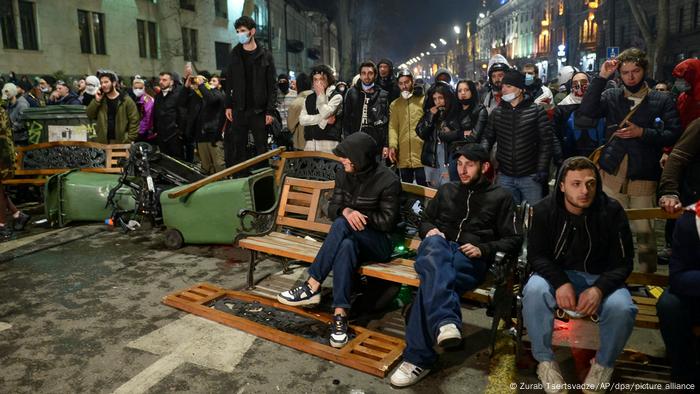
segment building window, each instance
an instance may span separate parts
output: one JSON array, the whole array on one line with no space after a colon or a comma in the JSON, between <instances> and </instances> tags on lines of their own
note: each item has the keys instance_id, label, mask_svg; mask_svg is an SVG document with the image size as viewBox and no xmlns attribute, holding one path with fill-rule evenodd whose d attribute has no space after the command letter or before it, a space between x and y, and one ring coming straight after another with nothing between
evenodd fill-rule
<instances>
[{"instance_id":1,"label":"building window","mask_svg":"<svg viewBox=\"0 0 700 394\"><path fill-rule=\"evenodd\" d=\"M137 31L139 51L139 56L143 58L149 57L154 59L158 58L158 49L157 40L156 23L142 20L137 20Z\"/></svg>"},{"instance_id":2,"label":"building window","mask_svg":"<svg viewBox=\"0 0 700 394\"><path fill-rule=\"evenodd\" d=\"M229 43L219 42L215 42L215 52L216 68L219 70L223 70L227 67L230 50L231 46Z\"/></svg>"},{"instance_id":3,"label":"building window","mask_svg":"<svg viewBox=\"0 0 700 394\"><path fill-rule=\"evenodd\" d=\"M593 18L589 16L589 18L585 19L581 27L581 43L591 44L595 44L597 41L597 24Z\"/></svg>"},{"instance_id":4,"label":"building window","mask_svg":"<svg viewBox=\"0 0 700 394\"><path fill-rule=\"evenodd\" d=\"M0 31L2 35L3 43L4 48L13 49L20 49L20 38L21 36L22 49L29 50L38 50L38 42L35 12L35 2L20 0L16 2L19 15L15 14L15 10L13 7L13 1L9 0L1 1L0 8ZM19 32L16 22L17 15L19 18Z\"/></svg>"},{"instance_id":5,"label":"building window","mask_svg":"<svg viewBox=\"0 0 700 394\"><path fill-rule=\"evenodd\" d=\"M227 4L226 0L214 0L215 10L215 15L216 17L227 18Z\"/></svg>"},{"instance_id":6,"label":"building window","mask_svg":"<svg viewBox=\"0 0 700 394\"><path fill-rule=\"evenodd\" d=\"M180 0L180 8L192 11L195 11L195 0Z\"/></svg>"},{"instance_id":7,"label":"building window","mask_svg":"<svg viewBox=\"0 0 700 394\"><path fill-rule=\"evenodd\" d=\"M197 61L197 30L193 29L186 28L182 28L183 55L185 61Z\"/></svg>"},{"instance_id":8,"label":"building window","mask_svg":"<svg viewBox=\"0 0 700 394\"><path fill-rule=\"evenodd\" d=\"M86 11L82 10L78 10L78 22L81 50L81 52L89 54L91 53L104 55L106 52L105 36L104 31L105 15L101 13Z\"/></svg>"}]
</instances>

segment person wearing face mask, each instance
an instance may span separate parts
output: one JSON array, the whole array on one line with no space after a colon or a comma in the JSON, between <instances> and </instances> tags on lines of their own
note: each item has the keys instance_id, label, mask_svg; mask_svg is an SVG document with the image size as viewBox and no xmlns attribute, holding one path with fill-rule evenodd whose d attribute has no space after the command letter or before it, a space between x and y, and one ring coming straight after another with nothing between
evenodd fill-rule
<instances>
[{"instance_id":1,"label":"person wearing face mask","mask_svg":"<svg viewBox=\"0 0 700 394\"><path fill-rule=\"evenodd\" d=\"M485 96L483 103L489 114L500 104L502 93L501 91L503 78L506 72L510 70L507 60L501 55L496 55L489 61L488 74L488 91Z\"/></svg>"},{"instance_id":2,"label":"person wearing face mask","mask_svg":"<svg viewBox=\"0 0 700 394\"><path fill-rule=\"evenodd\" d=\"M535 104L547 106L553 104L553 95L550 89L542 84L542 80L538 77L539 73L538 67L535 64L529 63L523 66L523 72L525 75L525 79L526 93L534 99Z\"/></svg>"},{"instance_id":3,"label":"person wearing face mask","mask_svg":"<svg viewBox=\"0 0 700 394\"><path fill-rule=\"evenodd\" d=\"M369 60L361 64L359 69L360 73L357 82L350 88L346 94L344 102L342 126L343 136L346 137L357 132L363 132L370 135L377 143L378 150L377 154L384 158L388 158L388 114L389 108L388 93L376 85L377 69L376 65Z\"/></svg>"},{"instance_id":4,"label":"person wearing face mask","mask_svg":"<svg viewBox=\"0 0 700 394\"><path fill-rule=\"evenodd\" d=\"M421 161L425 168L427 182L430 187L436 188L450 181L448 170L450 156L449 145L460 137L459 113L460 108L455 95L451 89L443 84L438 84L434 91L432 100L434 104L424 115L416 128L416 133L424 142L421 154Z\"/></svg>"},{"instance_id":5,"label":"person wearing face mask","mask_svg":"<svg viewBox=\"0 0 700 394\"><path fill-rule=\"evenodd\" d=\"M288 127L288 110L290 105L294 100L297 96L297 92L291 89L290 81L288 75L284 74L279 74L277 81L277 85L279 90L277 99L278 103L277 109L280 115L283 129Z\"/></svg>"},{"instance_id":6,"label":"person wearing face mask","mask_svg":"<svg viewBox=\"0 0 700 394\"><path fill-rule=\"evenodd\" d=\"M680 118L682 128L684 131L691 122L700 117L700 59L687 59L675 66L672 75L676 78L672 90L678 94L678 98L676 103Z\"/></svg>"},{"instance_id":7,"label":"person wearing face mask","mask_svg":"<svg viewBox=\"0 0 700 394\"><path fill-rule=\"evenodd\" d=\"M335 91L335 80L332 69L326 65L317 65L311 70L312 84L312 93L306 97L304 104L301 109L299 120L300 125L304 127L305 151L318 151L331 153L338 144L342 135L341 124L343 96Z\"/></svg>"},{"instance_id":8,"label":"person wearing face mask","mask_svg":"<svg viewBox=\"0 0 700 394\"><path fill-rule=\"evenodd\" d=\"M605 193L616 199L626 208L649 208L655 205L657 184L661 173L659 162L664 147L674 145L681 133L680 119L671 95L653 91L647 86L644 77L649 64L644 52L635 48L628 48L615 59L608 60L602 65L598 76L592 80L583 98L579 111L582 115L595 119L604 117L606 121L606 143L600 155L599 164ZM637 220L632 223L632 230L637 234L640 272L651 273L656 272L657 260L655 235L652 220ZM607 80L619 70L623 86L604 90Z\"/></svg>"},{"instance_id":9,"label":"person wearing face mask","mask_svg":"<svg viewBox=\"0 0 700 394\"><path fill-rule=\"evenodd\" d=\"M85 78L85 88L79 97L80 100L83 105L88 106L95 97L96 92L100 85L99 79L95 75L90 75Z\"/></svg>"},{"instance_id":10,"label":"person wearing face mask","mask_svg":"<svg viewBox=\"0 0 700 394\"><path fill-rule=\"evenodd\" d=\"M467 143L476 143L480 142L482 133L486 126L488 119L488 112L479 99L477 87L475 82L470 80L461 80L456 84L457 97L459 104L459 129L455 129L451 138L452 142L448 149L451 154ZM452 159L449 166L450 181L458 181L459 178L457 170L456 161Z\"/></svg>"},{"instance_id":11,"label":"person wearing face mask","mask_svg":"<svg viewBox=\"0 0 700 394\"><path fill-rule=\"evenodd\" d=\"M389 114L389 158L392 163L396 163L400 171L401 178L403 182L411 183L415 182L422 186L427 186L426 176L421 159L421 154L423 147L423 142L415 131L420 119L424 116L423 107L424 96L415 93L412 73L407 69L402 69L399 73L398 84L400 91L400 96L390 104Z\"/></svg>"},{"instance_id":12,"label":"person wearing face mask","mask_svg":"<svg viewBox=\"0 0 700 394\"><path fill-rule=\"evenodd\" d=\"M155 135L153 131L153 110L155 102L154 98L146 92L146 88L145 81L138 75L133 78L131 92L136 99L135 102L141 119L139 124L138 135L138 141L152 142L155 138Z\"/></svg>"},{"instance_id":13,"label":"person wearing face mask","mask_svg":"<svg viewBox=\"0 0 700 394\"><path fill-rule=\"evenodd\" d=\"M236 20L234 24L237 33L238 43L231 51L227 74L225 90L228 96L225 113L226 117L231 124L226 133L224 140L226 155L226 165L231 166L248 159L247 144L249 134L252 134L255 146L256 156L268 151L266 125L272 125L277 106L277 76L274 60L270 51L258 45L255 36L257 31L255 22L250 16L242 16Z\"/></svg>"},{"instance_id":14,"label":"person wearing face mask","mask_svg":"<svg viewBox=\"0 0 700 394\"><path fill-rule=\"evenodd\" d=\"M116 144L129 143L135 141L137 137L140 118L136 105L132 99L125 94L121 94L116 88L118 80L116 73L104 70L97 73L100 83L100 89L96 91L95 97L86 108L88 118L96 122L95 130L97 135L94 142L106 144Z\"/></svg>"},{"instance_id":15,"label":"person wearing face mask","mask_svg":"<svg viewBox=\"0 0 700 394\"><path fill-rule=\"evenodd\" d=\"M343 81L338 81L336 84L336 91L344 97L346 92L347 92L347 83Z\"/></svg>"},{"instance_id":16,"label":"person wearing face mask","mask_svg":"<svg viewBox=\"0 0 700 394\"><path fill-rule=\"evenodd\" d=\"M452 74L447 68L441 68L436 71L435 77L435 83L428 88L426 93L424 93L425 98L423 108L424 112L429 111L434 105L432 97L438 86L442 85L450 89L454 94L454 90L451 84L452 82Z\"/></svg>"},{"instance_id":17,"label":"person wearing face mask","mask_svg":"<svg viewBox=\"0 0 700 394\"><path fill-rule=\"evenodd\" d=\"M533 99L525 94L525 76L514 69L505 73L502 82L502 102L490 115L481 143L487 149L491 149L494 143L499 144L496 156L499 163L498 183L512 193L516 204L526 201L531 204L538 202L542 197L543 192L542 185L548 182L549 165L551 157L553 133L545 108L534 103Z\"/></svg>"},{"instance_id":18,"label":"person wearing face mask","mask_svg":"<svg viewBox=\"0 0 700 394\"><path fill-rule=\"evenodd\" d=\"M18 94L16 85L12 83L6 83L2 89L2 98L7 104L7 112L11 129L14 145L28 145L28 134L25 123L22 119L22 113L28 108L30 108L28 101L22 96Z\"/></svg>"},{"instance_id":19,"label":"person wearing face mask","mask_svg":"<svg viewBox=\"0 0 700 394\"><path fill-rule=\"evenodd\" d=\"M605 143L605 119L591 119L577 113L589 84L589 76L583 72L576 72L570 82L570 93L555 107L553 122L556 136L563 148L560 157L556 151L554 157L555 164L559 166L562 160L574 156L583 156L587 157L597 148Z\"/></svg>"}]
</instances>

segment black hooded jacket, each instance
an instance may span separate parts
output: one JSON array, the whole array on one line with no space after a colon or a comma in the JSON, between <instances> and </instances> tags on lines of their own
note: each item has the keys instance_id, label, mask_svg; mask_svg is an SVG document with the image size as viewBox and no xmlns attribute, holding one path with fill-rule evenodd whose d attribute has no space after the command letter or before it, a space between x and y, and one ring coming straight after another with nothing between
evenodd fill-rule
<instances>
[{"instance_id":1,"label":"black hooded jacket","mask_svg":"<svg viewBox=\"0 0 700 394\"><path fill-rule=\"evenodd\" d=\"M350 159L356 171L347 174L342 167L336 174L334 191L328 209L329 217L334 220L342 215L342 211L346 208L351 208L367 216L368 226L374 229L384 232L393 231L399 219L401 184L398 177L385 166L378 163L376 159L377 144L367 133L355 133L343 140L333 151L336 155Z\"/></svg>"},{"instance_id":2,"label":"black hooded jacket","mask_svg":"<svg viewBox=\"0 0 700 394\"><path fill-rule=\"evenodd\" d=\"M273 116L277 106L277 77L274 60L270 51L258 45L256 49L252 54L254 67L251 76L245 75L245 67L243 57L243 46L239 43L231 50L229 64L226 71L225 91L228 96L225 108L230 108L237 112L246 110ZM252 95L246 95L246 78L251 79ZM246 97L252 97L253 103L246 103Z\"/></svg>"},{"instance_id":3,"label":"black hooded jacket","mask_svg":"<svg viewBox=\"0 0 700 394\"><path fill-rule=\"evenodd\" d=\"M382 59L377 65L377 67L382 64L387 64L390 68L390 74L386 77L382 77L378 75L376 82L383 90L387 91L388 95L388 102L391 103L400 96L400 90L398 86L398 83L393 71L393 64L390 60L386 59Z\"/></svg>"},{"instance_id":4,"label":"black hooded jacket","mask_svg":"<svg viewBox=\"0 0 700 394\"><path fill-rule=\"evenodd\" d=\"M423 165L436 168L448 163L450 152L449 148L450 144L464 138L460 123L460 110L454 95L450 89L444 94L445 104L445 110L433 114L430 110L426 111L416 127L416 133L424 142L421 154L421 161ZM437 153L438 142L444 143L444 157L438 157Z\"/></svg>"},{"instance_id":5,"label":"black hooded jacket","mask_svg":"<svg viewBox=\"0 0 700 394\"><path fill-rule=\"evenodd\" d=\"M593 204L580 215L574 215L568 212L565 207L564 196L559 187L563 170L558 172L556 191L535 205L528 237L527 258L532 270L545 278L555 290L569 281L564 270L575 270L600 275L594 284L606 296L623 286L633 267L634 250L629 223L623 208L617 201L607 196L602 190L602 181L596 168L596 193ZM565 168L572 159L567 159L561 167Z\"/></svg>"},{"instance_id":6,"label":"black hooded jacket","mask_svg":"<svg viewBox=\"0 0 700 394\"><path fill-rule=\"evenodd\" d=\"M429 231L436 228L445 234L446 240L456 242L461 245L471 243L479 248L485 261L492 262L496 253L500 251L509 254L518 255L522 242L522 236L517 233L514 224L514 203L511 193L499 186L492 184L482 175L476 183L466 185L459 182L452 182L442 185L438 190L434 199L430 201L423 212L419 232L422 239Z\"/></svg>"},{"instance_id":7,"label":"black hooded jacket","mask_svg":"<svg viewBox=\"0 0 700 394\"><path fill-rule=\"evenodd\" d=\"M356 85L347 91L344 102L342 124L343 136L346 137L358 131L363 131L371 136L376 142L379 150L384 147L388 147L388 122L389 108L388 93L380 88L375 83L375 87L371 93L363 92L361 80L358 80ZM362 126L363 108L365 99L368 99L367 121L368 125Z\"/></svg>"}]
</instances>

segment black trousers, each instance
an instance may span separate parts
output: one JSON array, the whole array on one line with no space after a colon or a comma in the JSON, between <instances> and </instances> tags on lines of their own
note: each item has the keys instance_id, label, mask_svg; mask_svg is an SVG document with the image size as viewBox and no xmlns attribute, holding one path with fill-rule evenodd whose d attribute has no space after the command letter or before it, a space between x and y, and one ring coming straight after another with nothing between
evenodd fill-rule
<instances>
[{"instance_id":1,"label":"black trousers","mask_svg":"<svg viewBox=\"0 0 700 394\"><path fill-rule=\"evenodd\" d=\"M267 138L267 133L265 125L265 113L258 114L247 112L242 112L233 114L233 121L224 135L224 149L226 166L229 167L242 162L250 158L247 148L250 133L252 133L255 149L255 155L259 155L268 151Z\"/></svg>"},{"instance_id":2,"label":"black trousers","mask_svg":"<svg viewBox=\"0 0 700 394\"><path fill-rule=\"evenodd\" d=\"M698 363L697 343L693 331L693 325L700 322L700 299L694 297L680 296L670 292L667 287L657 303L657 313L659 318L661 334L667 349L667 355L670 360L672 369L672 380L677 383L700 383L700 370Z\"/></svg>"},{"instance_id":3,"label":"black trousers","mask_svg":"<svg viewBox=\"0 0 700 394\"><path fill-rule=\"evenodd\" d=\"M184 148L182 138L178 135L171 135L164 138L163 139L160 133L156 139L156 143L160 152L167 155L180 160L184 160Z\"/></svg>"}]
</instances>

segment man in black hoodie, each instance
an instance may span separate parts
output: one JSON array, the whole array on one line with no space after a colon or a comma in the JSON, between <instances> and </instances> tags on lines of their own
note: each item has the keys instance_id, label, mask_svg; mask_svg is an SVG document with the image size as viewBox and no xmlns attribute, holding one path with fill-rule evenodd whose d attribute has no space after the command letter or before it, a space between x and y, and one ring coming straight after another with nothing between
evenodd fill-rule
<instances>
[{"instance_id":1,"label":"man in black hoodie","mask_svg":"<svg viewBox=\"0 0 700 394\"><path fill-rule=\"evenodd\" d=\"M231 51L229 64L226 73L226 86L225 90L228 95L225 114L231 126L224 136L224 145L226 153L226 165L231 166L247 159L247 148L248 135L252 132L257 156L267 151L267 135L266 126L272 124L277 105L277 77L274 60L270 51L258 45L255 39L256 29L256 22L248 16L243 16L235 21L235 26L239 43Z\"/></svg>"},{"instance_id":2,"label":"man in black hoodie","mask_svg":"<svg viewBox=\"0 0 700 394\"><path fill-rule=\"evenodd\" d=\"M461 341L460 295L479 286L483 281L497 251L514 254L519 251L522 239L514 227L514 206L512 197L508 191L489 182L483 174L490 168L488 151L477 144L467 144L455 153L460 181L444 184L422 214L422 222L419 229L422 240L414 267L420 278L420 285L409 315L406 328L406 348L403 355L404 361L391 376L391 384L397 387L404 387L414 384L427 374L437 359L437 354L433 348L435 344L444 348L458 346Z\"/></svg>"},{"instance_id":3,"label":"man in black hoodie","mask_svg":"<svg viewBox=\"0 0 700 394\"><path fill-rule=\"evenodd\" d=\"M348 137L333 150L334 154L340 157L343 168L336 173L335 187L328 209L329 217L334 220L330 230L309 271L309 279L300 286L281 293L277 297L278 301L287 305L298 306L319 304L321 296L321 285L325 278L333 271L333 299L334 315L330 343L332 347L341 348L348 342L347 327L347 315L350 304L353 277L360 264L367 261L389 261L393 249L389 234L395 227L399 217L401 185L397 176L385 166L378 163L376 159L377 145L373 138L364 133L355 133Z\"/></svg>"},{"instance_id":4,"label":"man in black hoodie","mask_svg":"<svg viewBox=\"0 0 700 394\"><path fill-rule=\"evenodd\" d=\"M563 163L557 178L557 191L535 205L529 233L527 254L528 262L534 272L524 288L523 310L524 322L532 343L532 354L539 363L537 373L547 393L557 393L564 383L552 349L553 322L555 309L559 308L573 317L598 316L600 335L600 347L584 382L589 388L584 392L597 392L610 382L615 362L633 330L637 309L624 282L631 272L634 251L629 223L621 205L602 191L601 177L594 163L582 156L569 158Z\"/></svg>"},{"instance_id":5,"label":"man in black hoodie","mask_svg":"<svg viewBox=\"0 0 700 394\"><path fill-rule=\"evenodd\" d=\"M391 103L400 96L400 91L397 80L394 74L394 70L393 63L388 59L381 59L377 64L379 76L377 79L377 84L384 90L388 92L388 102Z\"/></svg>"},{"instance_id":6,"label":"man in black hoodie","mask_svg":"<svg viewBox=\"0 0 700 394\"><path fill-rule=\"evenodd\" d=\"M359 131L369 134L376 142L378 146L377 155L381 154L384 158L388 157L388 126L389 104L388 93L376 84L377 68L373 62L368 61L360 64L360 77L355 86L349 89L345 96L344 103L342 124L343 136L346 137Z\"/></svg>"}]
</instances>

